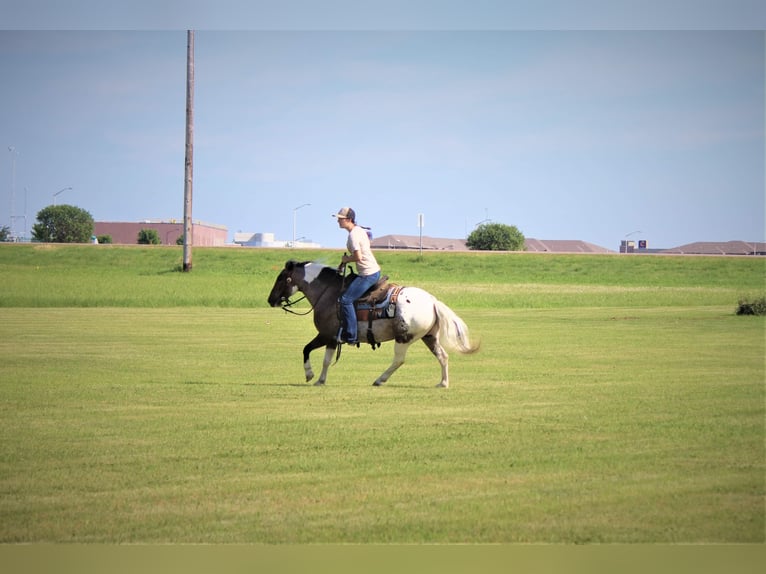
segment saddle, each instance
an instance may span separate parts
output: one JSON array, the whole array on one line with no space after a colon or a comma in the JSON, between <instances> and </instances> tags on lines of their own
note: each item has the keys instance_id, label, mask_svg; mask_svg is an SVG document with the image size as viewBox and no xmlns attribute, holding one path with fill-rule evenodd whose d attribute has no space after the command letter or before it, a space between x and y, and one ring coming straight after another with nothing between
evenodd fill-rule
<instances>
[{"instance_id":1,"label":"saddle","mask_svg":"<svg viewBox=\"0 0 766 574\"><path fill-rule=\"evenodd\" d=\"M368 342L374 349L382 344L375 340L372 330L373 321L379 319L391 319L395 318L397 300L402 286L389 282L389 276L381 276L381 278L360 297L354 303L358 322L367 322L368 326L367 333Z\"/></svg>"},{"instance_id":2,"label":"saddle","mask_svg":"<svg viewBox=\"0 0 766 574\"><path fill-rule=\"evenodd\" d=\"M367 321L372 322L372 320L386 318L394 318L395 314L397 299L402 287L398 285L386 283L385 285L377 289L355 301L355 308L358 321Z\"/></svg>"},{"instance_id":3,"label":"saddle","mask_svg":"<svg viewBox=\"0 0 766 574\"><path fill-rule=\"evenodd\" d=\"M376 283L372 286L359 298L355 302L356 305L368 305L374 307L376 302L380 301L387 293L389 286L389 276L381 276Z\"/></svg>"}]
</instances>

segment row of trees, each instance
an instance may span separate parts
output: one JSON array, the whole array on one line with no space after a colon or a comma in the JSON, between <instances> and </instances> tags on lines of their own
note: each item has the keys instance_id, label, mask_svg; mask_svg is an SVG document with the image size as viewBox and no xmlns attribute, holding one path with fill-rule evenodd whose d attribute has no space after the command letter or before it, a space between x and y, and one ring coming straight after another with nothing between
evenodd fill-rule
<instances>
[{"instance_id":1,"label":"row of trees","mask_svg":"<svg viewBox=\"0 0 766 574\"><path fill-rule=\"evenodd\" d=\"M37 220L32 229L32 238L37 241L52 243L88 243L92 239L95 223L93 217L87 210L71 205L54 205L41 209L37 215ZM159 244L162 242L156 229L143 229L138 233L137 244ZM100 243L111 243L111 237L103 236L98 238ZM4 236L0 236L0 240L6 240L10 231L8 228L3 228ZM182 243L184 237L180 237L178 243Z\"/></svg>"},{"instance_id":2,"label":"row of trees","mask_svg":"<svg viewBox=\"0 0 766 574\"><path fill-rule=\"evenodd\" d=\"M32 235L35 240L43 242L64 243L86 243L90 241L94 230L94 219L88 211L71 205L56 205L43 208L37 215L37 223L33 226ZM468 249L491 251L519 251L524 250L525 237L517 227L498 223L486 223L477 227L467 238ZM138 233L137 244L160 244L161 241L157 231L153 229L143 229ZM0 231L0 240L6 240L10 230L4 226ZM182 245L183 239L181 235L177 243Z\"/></svg>"}]
</instances>

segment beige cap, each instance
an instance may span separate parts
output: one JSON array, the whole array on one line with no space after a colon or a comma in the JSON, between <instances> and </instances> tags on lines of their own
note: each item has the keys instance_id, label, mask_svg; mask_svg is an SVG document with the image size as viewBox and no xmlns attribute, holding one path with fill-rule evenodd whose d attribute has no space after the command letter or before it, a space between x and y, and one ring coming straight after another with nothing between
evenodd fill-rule
<instances>
[{"instance_id":1,"label":"beige cap","mask_svg":"<svg viewBox=\"0 0 766 574\"><path fill-rule=\"evenodd\" d=\"M353 209L349 207L342 207L337 213L332 216L341 219L349 219L355 222L355 213Z\"/></svg>"}]
</instances>

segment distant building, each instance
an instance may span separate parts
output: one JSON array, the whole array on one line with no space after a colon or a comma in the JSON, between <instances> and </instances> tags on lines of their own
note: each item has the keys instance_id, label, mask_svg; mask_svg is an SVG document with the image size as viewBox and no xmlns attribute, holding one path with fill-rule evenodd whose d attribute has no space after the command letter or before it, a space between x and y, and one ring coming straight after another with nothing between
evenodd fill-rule
<instances>
[{"instance_id":1,"label":"distant building","mask_svg":"<svg viewBox=\"0 0 766 574\"><path fill-rule=\"evenodd\" d=\"M183 220L147 220L139 222L95 222L94 233L96 237L106 235L111 236L113 244L138 244L138 235L141 230L148 229L156 230L163 245L176 245L179 237L183 236L184 230ZM197 221L192 223L192 246L221 246L226 245L228 229L224 226Z\"/></svg>"},{"instance_id":2,"label":"distant building","mask_svg":"<svg viewBox=\"0 0 766 574\"><path fill-rule=\"evenodd\" d=\"M290 241L276 240L274 233L262 233L238 232L234 234L234 243L241 246L250 247L262 247L281 248L283 247L303 249L311 249L320 248L321 245L309 241L297 240L294 243Z\"/></svg>"},{"instance_id":3,"label":"distant building","mask_svg":"<svg viewBox=\"0 0 766 574\"><path fill-rule=\"evenodd\" d=\"M530 238L525 238L525 250L529 252L571 253L614 253L614 251L608 249L582 240L541 240Z\"/></svg>"},{"instance_id":4,"label":"distant building","mask_svg":"<svg viewBox=\"0 0 766 574\"><path fill-rule=\"evenodd\" d=\"M659 253L670 254L721 255L766 255L766 242L726 241L728 242L696 242L669 249L663 250Z\"/></svg>"},{"instance_id":5,"label":"distant building","mask_svg":"<svg viewBox=\"0 0 766 574\"><path fill-rule=\"evenodd\" d=\"M541 240L530 238L525 238L525 252L575 253L615 253L610 250L584 241L576 240ZM420 249L421 244L421 236L401 235L387 235L374 239L370 244L375 249L406 249L413 250ZM422 240L422 246L423 250L458 251L468 251L465 239L449 239L428 237L424 236Z\"/></svg>"},{"instance_id":6,"label":"distant building","mask_svg":"<svg viewBox=\"0 0 766 574\"><path fill-rule=\"evenodd\" d=\"M726 242L697 242L668 249L650 248L646 240L631 241L623 240L620 245L619 253L652 254L728 255L766 255L766 243L762 242L730 241ZM525 238L525 251L533 253L563 253L615 254L618 252L581 240L542 240L531 238ZM387 249L420 250L421 237L413 235L384 235L373 240L371 244L374 249L383 250ZM468 251L466 241L462 239L433 238L424 236L422 240L422 249L432 251Z\"/></svg>"},{"instance_id":7,"label":"distant building","mask_svg":"<svg viewBox=\"0 0 766 574\"><path fill-rule=\"evenodd\" d=\"M401 235L385 235L371 240L371 247L374 249L419 249L421 244L421 240L420 236ZM435 238L424 236L422 238L422 248L430 250L467 251L466 241L462 239L451 239Z\"/></svg>"}]
</instances>

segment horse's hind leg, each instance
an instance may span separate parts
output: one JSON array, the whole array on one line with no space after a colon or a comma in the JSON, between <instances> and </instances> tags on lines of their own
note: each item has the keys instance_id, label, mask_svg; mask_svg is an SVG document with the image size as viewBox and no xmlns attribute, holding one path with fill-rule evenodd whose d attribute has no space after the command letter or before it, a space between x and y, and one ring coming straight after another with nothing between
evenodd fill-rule
<instances>
[{"instance_id":1,"label":"horse's hind leg","mask_svg":"<svg viewBox=\"0 0 766 574\"><path fill-rule=\"evenodd\" d=\"M387 370L383 372L373 384L375 386L383 385L398 368L403 364L404 364L407 351L411 343L400 343L396 342L394 350L394 360Z\"/></svg>"},{"instance_id":2,"label":"horse's hind leg","mask_svg":"<svg viewBox=\"0 0 766 574\"><path fill-rule=\"evenodd\" d=\"M427 335L423 337L423 341L440 363L441 367L441 382L436 386L445 388L449 387L448 362L448 354L440 344L437 335Z\"/></svg>"},{"instance_id":3,"label":"horse's hind leg","mask_svg":"<svg viewBox=\"0 0 766 574\"><path fill-rule=\"evenodd\" d=\"M334 342L327 344L324 357L323 362L322 370L319 379L313 384L316 386L320 386L325 384L329 367L331 364L336 351L337 346Z\"/></svg>"}]
</instances>

